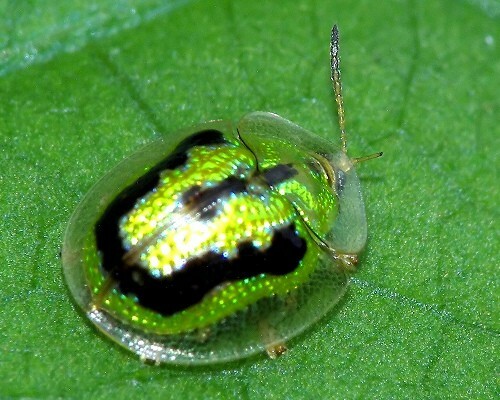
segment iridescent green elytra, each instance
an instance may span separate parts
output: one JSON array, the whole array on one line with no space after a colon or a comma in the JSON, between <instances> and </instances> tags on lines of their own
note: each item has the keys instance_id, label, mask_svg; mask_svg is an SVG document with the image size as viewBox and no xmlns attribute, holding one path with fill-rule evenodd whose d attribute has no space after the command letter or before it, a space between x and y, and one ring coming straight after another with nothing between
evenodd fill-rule
<instances>
[{"instance_id":1,"label":"iridescent green elytra","mask_svg":"<svg viewBox=\"0 0 500 400\"><path fill-rule=\"evenodd\" d=\"M63 248L63 263L68 285L77 302L95 325L116 341L146 359L157 362L202 363L239 358L267 348L269 354L280 354L284 341L300 332L326 313L344 292L347 284L347 271L355 262L366 241L366 225L360 189L353 163L346 155L338 60L338 37L335 26L332 35L332 76L338 103L344 151L339 151L329 142L274 114L258 112L247 115L236 125L222 121L209 122L177 134L177 143L164 139L148 146L122 162L93 187L76 210L67 230Z\"/></svg>"}]
</instances>

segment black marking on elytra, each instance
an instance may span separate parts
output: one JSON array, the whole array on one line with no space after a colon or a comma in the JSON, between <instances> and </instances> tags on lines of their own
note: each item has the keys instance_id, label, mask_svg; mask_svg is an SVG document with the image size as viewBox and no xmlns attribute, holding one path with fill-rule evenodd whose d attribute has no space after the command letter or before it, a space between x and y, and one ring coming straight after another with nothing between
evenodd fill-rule
<instances>
[{"instance_id":1,"label":"black marking on elytra","mask_svg":"<svg viewBox=\"0 0 500 400\"><path fill-rule=\"evenodd\" d=\"M190 149L197 146L208 146L222 144L226 143L223 133L217 130L211 129L198 132L182 140L168 156L155 165L143 175L117 195L109 205L95 226L96 244L102 258L102 266L105 271L112 272L122 264L122 259L126 253L119 235L119 222L122 216L129 212L140 198L144 196L158 186L161 172L165 170L171 170L180 167L186 163L188 156L187 154Z\"/></svg>"},{"instance_id":2,"label":"black marking on elytra","mask_svg":"<svg viewBox=\"0 0 500 400\"><path fill-rule=\"evenodd\" d=\"M282 182L286 181L296 175L298 172L293 166L292 164L280 164L264 171L262 175L266 182L271 186L275 186Z\"/></svg>"},{"instance_id":3,"label":"black marking on elytra","mask_svg":"<svg viewBox=\"0 0 500 400\"><path fill-rule=\"evenodd\" d=\"M229 176L215 186L203 190L198 186L194 186L190 188L183 193L181 200L186 209L195 214L203 220L208 220L212 218L216 215L217 207L216 207L218 200L228 198L231 194L236 195L247 191L247 185L248 181L234 176ZM290 164L286 165L280 164L261 173L256 175L262 177L269 186L274 186L292 177L297 174L297 170Z\"/></svg>"},{"instance_id":4,"label":"black marking on elytra","mask_svg":"<svg viewBox=\"0 0 500 400\"><path fill-rule=\"evenodd\" d=\"M222 199L227 199L230 195L234 194L234 195L246 192L246 181L236 177L230 176L217 184L216 186L205 189L196 193L195 201L185 204L188 211L193 213L198 216L202 220L208 220L212 218L216 215L218 201Z\"/></svg>"},{"instance_id":5,"label":"black marking on elytra","mask_svg":"<svg viewBox=\"0 0 500 400\"><path fill-rule=\"evenodd\" d=\"M202 190L201 186L197 185L195 185L185 191L181 196L181 201L184 206L189 206L195 203L199 197L202 191Z\"/></svg>"},{"instance_id":6,"label":"black marking on elytra","mask_svg":"<svg viewBox=\"0 0 500 400\"><path fill-rule=\"evenodd\" d=\"M238 247L238 256L229 259L218 253L210 251L198 257L190 259L187 263L167 277L159 278L152 277L143 267L136 265L116 269L113 274L117 282L118 290L127 295L135 296L142 306L166 316L172 315L198 303L212 290L222 284L257 276L261 274L278 275L285 275L295 270L306 253L308 243L295 231L295 226L291 224L274 232L271 244L268 248L261 250L257 248L250 242L243 242Z\"/></svg>"},{"instance_id":7,"label":"black marking on elytra","mask_svg":"<svg viewBox=\"0 0 500 400\"><path fill-rule=\"evenodd\" d=\"M212 129L208 130L204 130L196 133L186 138L179 143L171 154L160 165L159 171L166 169L175 169L180 167L186 163L187 159L187 152L191 149L198 146L211 146L226 143L223 133L217 130Z\"/></svg>"}]
</instances>

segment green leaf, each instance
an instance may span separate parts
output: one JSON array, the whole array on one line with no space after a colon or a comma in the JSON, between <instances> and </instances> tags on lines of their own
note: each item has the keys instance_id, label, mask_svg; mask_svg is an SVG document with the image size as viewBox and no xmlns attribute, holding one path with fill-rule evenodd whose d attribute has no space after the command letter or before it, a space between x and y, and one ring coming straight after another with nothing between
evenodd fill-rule
<instances>
[{"instance_id":1,"label":"green leaf","mask_svg":"<svg viewBox=\"0 0 500 400\"><path fill-rule=\"evenodd\" d=\"M314 398L493 398L498 396L499 300L498 162L500 130L498 122L500 75L500 13L496 0L460 2L451 0L328 1L251 2L242 0L228 1L34 1L26 2L3 1L0 5L0 209L1 255L0 287L0 398L244 398L291 399ZM329 31L333 22L340 26L342 66L350 154L355 157L384 150L384 158L360 165L359 172L364 188L370 239L347 298L318 324L291 343L289 353L274 361L261 356L238 362L198 368L145 365L95 331L76 309L65 286L59 256L64 229L73 209L92 184L104 173L139 146L191 124L218 118L234 120L254 110L272 111L322 135L339 140L329 78Z\"/></svg>"}]
</instances>

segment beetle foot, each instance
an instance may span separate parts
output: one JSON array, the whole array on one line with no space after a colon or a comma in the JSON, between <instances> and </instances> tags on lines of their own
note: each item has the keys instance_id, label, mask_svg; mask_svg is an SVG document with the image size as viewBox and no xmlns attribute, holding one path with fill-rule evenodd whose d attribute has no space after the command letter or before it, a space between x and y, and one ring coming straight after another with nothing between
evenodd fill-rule
<instances>
[{"instance_id":1,"label":"beetle foot","mask_svg":"<svg viewBox=\"0 0 500 400\"><path fill-rule=\"evenodd\" d=\"M262 320L259 324L259 328L264 343L267 354L271 359L275 359L285 353L287 349L285 342L277 339L278 337L276 330L269 324L267 320Z\"/></svg>"},{"instance_id":2,"label":"beetle foot","mask_svg":"<svg viewBox=\"0 0 500 400\"><path fill-rule=\"evenodd\" d=\"M277 344L271 345L266 347L266 351L268 356L272 359L275 359L282 355L287 351L287 346L283 343L279 343Z\"/></svg>"},{"instance_id":3,"label":"beetle foot","mask_svg":"<svg viewBox=\"0 0 500 400\"><path fill-rule=\"evenodd\" d=\"M356 254L337 254L336 256L341 265L346 271L351 272L356 272L357 269L358 257Z\"/></svg>"}]
</instances>

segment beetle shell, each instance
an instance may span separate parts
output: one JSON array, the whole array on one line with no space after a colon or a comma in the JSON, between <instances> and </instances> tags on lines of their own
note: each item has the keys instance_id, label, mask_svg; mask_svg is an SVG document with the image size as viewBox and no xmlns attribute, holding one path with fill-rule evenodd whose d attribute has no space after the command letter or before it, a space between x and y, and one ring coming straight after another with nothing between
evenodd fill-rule
<instances>
[{"instance_id":1,"label":"beetle shell","mask_svg":"<svg viewBox=\"0 0 500 400\"><path fill-rule=\"evenodd\" d=\"M108 173L89 191L72 216L63 243L63 266L68 286L76 301L91 321L108 336L146 360L184 364L217 362L245 357L292 338L311 325L335 305L347 288L347 274L337 255L357 255L366 242L366 223L359 182L352 163L347 156L325 140L274 114L256 111L243 117L236 126L229 122L213 121L179 133L177 143L164 139L151 144L129 157Z\"/></svg>"}]
</instances>

